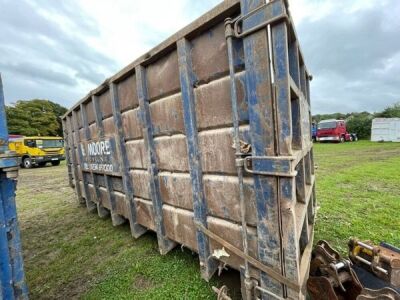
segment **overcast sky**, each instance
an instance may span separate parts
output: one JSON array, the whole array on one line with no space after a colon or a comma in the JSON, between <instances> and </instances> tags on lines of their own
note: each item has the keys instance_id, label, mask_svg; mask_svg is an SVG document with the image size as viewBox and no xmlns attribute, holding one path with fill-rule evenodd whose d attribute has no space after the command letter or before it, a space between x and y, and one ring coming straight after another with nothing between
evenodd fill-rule
<instances>
[{"instance_id":1,"label":"overcast sky","mask_svg":"<svg viewBox=\"0 0 400 300\"><path fill-rule=\"evenodd\" d=\"M91 90L138 57L219 3L219 0L171 0L167 1L117 0L109 1L87 0L36 0L0 0L0 70L5 88L6 103L11 103L21 99L48 99L69 107L79 100ZM307 65L314 77L311 87L313 112L318 113L361 111L378 111L400 99L400 0L290 0L290 7Z\"/></svg>"}]
</instances>

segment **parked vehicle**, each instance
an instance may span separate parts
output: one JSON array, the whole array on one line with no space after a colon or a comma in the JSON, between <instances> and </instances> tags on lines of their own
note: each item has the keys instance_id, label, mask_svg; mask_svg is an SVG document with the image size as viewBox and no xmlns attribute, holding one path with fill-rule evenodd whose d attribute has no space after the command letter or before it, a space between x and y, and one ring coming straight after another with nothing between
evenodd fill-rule
<instances>
[{"instance_id":1,"label":"parked vehicle","mask_svg":"<svg viewBox=\"0 0 400 300\"><path fill-rule=\"evenodd\" d=\"M317 124L314 122L312 122L311 130L312 138L313 142L317 141Z\"/></svg>"},{"instance_id":2,"label":"parked vehicle","mask_svg":"<svg viewBox=\"0 0 400 300\"><path fill-rule=\"evenodd\" d=\"M342 143L348 141L350 142L359 140L355 133L348 133L346 128L346 124L344 120L329 119L327 120L323 120L318 123L317 132L317 141L322 142L338 142Z\"/></svg>"},{"instance_id":3,"label":"parked vehicle","mask_svg":"<svg viewBox=\"0 0 400 300\"><path fill-rule=\"evenodd\" d=\"M393 142L400 142L400 118L376 118L372 120L371 135L371 141L380 142L390 141Z\"/></svg>"},{"instance_id":4,"label":"parked vehicle","mask_svg":"<svg viewBox=\"0 0 400 300\"><path fill-rule=\"evenodd\" d=\"M202 277L209 280L220 266L228 265L242 273L243 299L257 298L281 298L287 295L294 299L304 299L304 285L307 280L311 252L316 205L312 144L310 136L310 75L307 70L288 9L288 1L280 0L268 2L249 0L226 0L216 7L114 75L76 104L62 117L70 183L76 190L79 201L85 203L89 211L97 210L100 216L111 216L113 224L118 225L128 219L133 237L138 238L148 230L156 231L160 253L165 254L179 244L198 252Z\"/></svg>"},{"instance_id":5,"label":"parked vehicle","mask_svg":"<svg viewBox=\"0 0 400 300\"><path fill-rule=\"evenodd\" d=\"M59 137L43 137L39 136L35 137L15 136L10 136L9 142L9 146L10 150L15 151L20 158L22 167L26 168L30 168L34 166L44 166L48 163L50 163L54 166L58 166L62 160L65 160L65 156L64 143L63 138Z\"/></svg>"}]
</instances>

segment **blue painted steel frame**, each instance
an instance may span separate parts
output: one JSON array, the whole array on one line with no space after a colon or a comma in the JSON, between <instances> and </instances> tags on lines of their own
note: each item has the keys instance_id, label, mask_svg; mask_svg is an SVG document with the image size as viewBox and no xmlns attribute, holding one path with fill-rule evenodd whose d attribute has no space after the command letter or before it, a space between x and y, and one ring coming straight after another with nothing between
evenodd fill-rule
<instances>
[{"instance_id":1,"label":"blue painted steel frame","mask_svg":"<svg viewBox=\"0 0 400 300\"><path fill-rule=\"evenodd\" d=\"M96 205L91 199L91 197L88 186L88 182L87 178L89 174L84 172L83 173L82 166L83 165L81 165L81 169L85 199L86 204L88 211L92 212L96 209ZM86 140L90 140L91 135L90 132L87 119L87 115L83 104L81 104L80 107L81 118L82 120L84 132ZM77 145L81 163L82 164L83 158L82 157L81 149L79 149L80 145ZM79 184L79 178L76 178L76 184L80 185ZM79 137L79 128L75 128L78 132L77 132ZM94 177L92 180L92 181L94 185ZM75 120L77 117L75 112L75 114ZM96 190L96 194L98 194L97 188ZM92 178L93 177L95 175L91 174ZM82 142L80 139L78 141Z\"/></svg>"},{"instance_id":2,"label":"blue painted steel frame","mask_svg":"<svg viewBox=\"0 0 400 300\"><path fill-rule=\"evenodd\" d=\"M274 68L274 75L276 91L276 104L278 133L278 155L292 155L292 122L291 103L290 86L289 61L288 52L289 54L288 28L286 22L282 22L271 27L272 50L274 54L273 62ZM300 267L299 238L297 235L295 214L294 216L296 202L295 179L278 178L280 195L278 200L281 205L282 219L282 226L284 229L282 233L282 250L284 247L284 253L282 253L282 263L284 267L284 275L295 282L298 282L300 277ZM302 161L298 165L298 175L296 179L299 184L299 192L303 195L304 183L304 167ZM274 14L281 14L286 11L283 5L277 7L273 10ZM295 299L299 297L294 291L287 290L285 294Z\"/></svg>"},{"instance_id":3,"label":"blue painted steel frame","mask_svg":"<svg viewBox=\"0 0 400 300\"><path fill-rule=\"evenodd\" d=\"M73 187L73 173L71 165L71 160L69 150L70 146L70 142L68 133L67 128L66 118L63 118L62 121L63 132L64 140L64 145L66 160L67 164L68 174L69 183L70 187Z\"/></svg>"},{"instance_id":4,"label":"blue painted steel frame","mask_svg":"<svg viewBox=\"0 0 400 300\"><path fill-rule=\"evenodd\" d=\"M98 138L103 139L105 134L104 130L104 126L102 121L103 119L102 114L99 103L99 98L94 94L91 98L93 106L93 111L98 132ZM109 203L110 201L111 211L115 206L114 202L113 204L114 197L112 197L110 187L109 189L108 175L103 174L103 176L107 190L107 196ZM96 193L98 201L101 199L101 196L99 188L98 177L96 176L101 176L91 172L93 177L93 183ZM99 201L97 204L97 209L99 217L108 217L109 213L103 206Z\"/></svg>"},{"instance_id":5,"label":"blue painted steel frame","mask_svg":"<svg viewBox=\"0 0 400 300\"><path fill-rule=\"evenodd\" d=\"M16 180L7 177L6 173L1 166L0 171L0 269L0 276L1 286L0 293L1 299L28 299L28 290L25 282L20 235L15 200ZM5 111L4 104L4 96L1 75L0 76L0 161L2 161L1 155L4 155L8 149L8 134ZM18 167L18 162L15 158L13 167ZM11 162L9 158L7 167L11 167Z\"/></svg>"},{"instance_id":6,"label":"blue painted steel frame","mask_svg":"<svg viewBox=\"0 0 400 300\"><path fill-rule=\"evenodd\" d=\"M301 84L299 72L300 65L297 41L289 42L289 29L293 30L290 17L285 20L275 23L244 38L244 46L246 70L246 84L249 106L250 129L252 140L253 156L291 156L293 143L295 148L302 149L308 145L302 145L300 117L300 99L291 100L291 82L297 85ZM283 275L294 282L299 282L300 278L299 237L297 233L295 212L296 208L296 180L298 184L297 194L300 202L305 201L305 179L304 158L297 165L298 171L297 177L272 177L254 176L258 221L258 253L260 261L281 271ZM243 21L244 30L254 27L266 20L287 14L284 1L274 1L268 3L268 8L261 13L254 14ZM261 285L276 294L286 297L298 298L299 294L282 286L261 272ZM241 0L242 17L254 9L264 4L264 1ZM272 69L269 63L269 53L273 54ZM307 225L301 238L308 237ZM294 125L297 131L292 133Z\"/></svg>"},{"instance_id":7,"label":"blue painted steel frame","mask_svg":"<svg viewBox=\"0 0 400 300\"><path fill-rule=\"evenodd\" d=\"M4 99L4 94L2 81L1 74L0 75L0 153L5 153L6 150L8 150L8 132L7 125L5 108Z\"/></svg>"},{"instance_id":8,"label":"blue painted steel frame","mask_svg":"<svg viewBox=\"0 0 400 300\"><path fill-rule=\"evenodd\" d=\"M277 152L274 136L275 135L274 112L272 81L269 62L268 34L266 29L255 32L243 39L244 47L246 75L246 89L248 98L250 131L253 156L275 156ZM270 177L254 175L254 184L256 199L257 218L258 252L259 260L263 263L276 269L282 271L282 260L280 232L281 221L279 217L278 200L278 179L275 177ZM282 285L268 277L265 273L261 272L260 277L261 287L265 288L278 295L283 295L283 289ZM265 2L261 0L241 0L242 17ZM262 21L262 16L258 14L246 19L243 23L243 28L250 28L255 26Z\"/></svg>"},{"instance_id":9,"label":"blue painted steel frame","mask_svg":"<svg viewBox=\"0 0 400 300\"><path fill-rule=\"evenodd\" d=\"M134 188L132 183L132 179L131 175L129 171L129 162L127 154L124 136L124 131L122 122L120 105L120 101L118 93L118 89L114 83L110 83L109 87L113 114L114 120L117 139L116 142L117 149L120 154L121 160L120 164L122 173L122 180L124 192L129 205L130 221L131 232L133 237L137 238L144 234L147 230L146 228L137 223L137 217L136 215L137 211L136 206L134 200ZM118 220L113 220L113 222L118 222Z\"/></svg>"},{"instance_id":10,"label":"blue painted steel frame","mask_svg":"<svg viewBox=\"0 0 400 300\"><path fill-rule=\"evenodd\" d=\"M193 200L194 220L207 228L207 208L203 185L203 178L200 154L198 142L198 135L195 105L195 99L193 87L196 80L192 70L192 66L190 54L190 42L185 39L177 41L181 90L182 94L182 104L184 115L184 121L189 159L190 172L192 188ZM201 274L204 279L209 280L215 272L218 265L216 260L212 258L210 254L209 239L202 231L197 230L196 233L200 263Z\"/></svg>"},{"instance_id":11,"label":"blue painted steel frame","mask_svg":"<svg viewBox=\"0 0 400 300\"><path fill-rule=\"evenodd\" d=\"M71 140L72 142L71 144L69 141L69 147L71 151L72 152L70 157L73 167L73 178L75 181L75 187L77 195L78 201L78 203L82 204L86 203L83 201L82 192L79 183L78 173L77 164L77 160L74 142L73 143L74 138L73 136L74 132L73 119L72 113L71 112L71 116L67 116L66 119L66 124L69 128L69 134L73 135L72 136L68 136L70 142Z\"/></svg>"},{"instance_id":12,"label":"blue painted steel frame","mask_svg":"<svg viewBox=\"0 0 400 300\"><path fill-rule=\"evenodd\" d=\"M150 192L153 205L154 218L159 248L161 254L166 254L177 244L167 238L163 220L163 203L160 190L155 145L154 143L153 126L151 120L151 118L148 97L146 77L146 70L141 64L135 68L136 76L137 91L140 109L141 121L143 130L144 140L149 160L150 186Z\"/></svg>"}]
</instances>

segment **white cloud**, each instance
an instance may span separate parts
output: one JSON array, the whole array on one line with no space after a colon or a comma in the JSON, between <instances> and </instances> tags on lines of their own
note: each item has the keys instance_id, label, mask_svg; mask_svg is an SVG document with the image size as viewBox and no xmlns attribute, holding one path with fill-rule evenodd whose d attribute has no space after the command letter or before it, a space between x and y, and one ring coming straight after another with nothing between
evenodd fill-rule
<instances>
[{"instance_id":1,"label":"white cloud","mask_svg":"<svg viewBox=\"0 0 400 300\"><path fill-rule=\"evenodd\" d=\"M78 2L87 15L92 17L96 22L100 32L100 36L92 37L88 40L91 45L97 49L101 49L107 55L114 58L118 63L122 67L126 65L183 27L221 1L215 0L205 1L200 5L197 3L194 8L191 0L160 1L123 0L109 1L83 0Z\"/></svg>"},{"instance_id":2,"label":"white cloud","mask_svg":"<svg viewBox=\"0 0 400 300\"><path fill-rule=\"evenodd\" d=\"M7 102L13 102L19 99L47 98L69 107L103 81L219 3L221 0L203 0L199 1L181 0L116 0L112 1L82 0L59 1L49 0L0 0L0 70L3 74ZM358 110L378 110L400 98L399 66L400 40L395 38L400 35L400 0L355 0L349 1L327 0L288 0L307 66L315 77L311 85L314 112L324 112Z\"/></svg>"}]
</instances>

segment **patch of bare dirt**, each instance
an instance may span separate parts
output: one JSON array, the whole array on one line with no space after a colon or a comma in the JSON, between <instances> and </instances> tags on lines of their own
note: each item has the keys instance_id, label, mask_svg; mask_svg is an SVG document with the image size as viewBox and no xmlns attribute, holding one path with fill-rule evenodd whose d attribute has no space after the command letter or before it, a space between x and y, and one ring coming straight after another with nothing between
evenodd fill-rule
<instances>
[{"instance_id":1,"label":"patch of bare dirt","mask_svg":"<svg viewBox=\"0 0 400 300\"><path fill-rule=\"evenodd\" d=\"M138 274L134 279L133 286L134 289L139 290L147 290L155 286L154 282L150 279L146 277L146 276L142 274Z\"/></svg>"}]
</instances>

